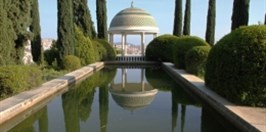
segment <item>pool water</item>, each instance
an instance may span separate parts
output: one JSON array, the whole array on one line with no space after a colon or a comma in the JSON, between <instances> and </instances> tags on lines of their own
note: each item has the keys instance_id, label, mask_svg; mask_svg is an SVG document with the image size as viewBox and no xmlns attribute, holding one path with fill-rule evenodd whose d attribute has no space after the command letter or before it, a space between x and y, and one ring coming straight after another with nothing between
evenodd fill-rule
<instances>
[{"instance_id":1,"label":"pool water","mask_svg":"<svg viewBox=\"0 0 266 132\"><path fill-rule=\"evenodd\" d=\"M83 132L87 131L96 132L165 132L178 131L183 132L216 131L228 131L224 124L220 123L210 111L199 102L195 100L193 96L187 94L181 86L174 81L159 67L120 68L114 67L107 67L102 70L89 77L76 85L69 87L68 92L56 97L45 106L8 131L31 132L32 131L47 132Z\"/></svg>"}]
</instances>

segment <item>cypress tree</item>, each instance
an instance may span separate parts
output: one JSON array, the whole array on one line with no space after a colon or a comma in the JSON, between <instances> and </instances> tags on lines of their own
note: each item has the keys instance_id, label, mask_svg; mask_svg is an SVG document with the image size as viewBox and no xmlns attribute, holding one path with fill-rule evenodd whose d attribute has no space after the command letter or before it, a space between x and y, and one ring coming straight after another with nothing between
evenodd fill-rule
<instances>
[{"instance_id":1,"label":"cypress tree","mask_svg":"<svg viewBox=\"0 0 266 132\"><path fill-rule=\"evenodd\" d=\"M42 46L41 41L41 30L40 23L39 10L38 5L39 7L38 0L33 0L32 8L31 12L32 22L30 28L30 30L33 34L33 39L31 43L31 47L32 51L33 61L37 63L37 64L41 64L43 60Z\"/></svg>"},{"instance_id":2,"label":"cypress tree","mask_svg":"<svg viewBox=\"0 0 266 132\"><path fill-rule=\"evenodd\" d=\"M182 35L182 0L176 0L175 3L175 11L174 26L173 35L180 36Z\"/></svg>"},{"instance_id":3,"label":"cypress tree","mask_svg":"<svg viewBox=\"0 0 266 132\"><path fill-rule=\"evenodd\" d=\"M58 63L59 67L63 68L62 67L62 60L64 56L69 55L73 55L74 53L75 43L74 39L75 39L73 15L73 4L71 0L57 0L58 4L58 30L57 28L58 36L57 47L59 51Z\"/></svg>"},{"instance_id":4,"label":"cypress tree","mask_svg":"<svg viewBox=\"0 0 266 132\"><path fill-rule=\"evenodd\" d=\"M205 38L207 43L208 42L211 46L214 45L215 41L215 27L216 11L216 0L209 0L208 14L207 19L207 26Z\"/></svg>"},{"instance_id":5,"label":"cypress tree","mask_svg":"<svg viewBox=\"0 0 266 132\"><path fill-rule=\"evenodd\" d=\"M5 5L8 9L7 8L8 17L12 23L12 28L15 32L16 33L14 38L15 48L14 53L13 51L11 56L12 56L18 64L22 63L22 59L24 56L24 46L26 42L30 39L32 34L28 31L28 29L31 23L31 17L30 17L32 2L31 0L11 0L9 1L4 1L6 2Z\"/></svg>"},{"instance_id":6,"label":"cypress tree","mask_svg":"<svg viewBox=\"0 0 266 132\"><path fill-rule=\"evenodd\" d=\"M183 35L190 35L190 29L191 15L191 0L186 0L185 14L184 23L183 31Z\"/></svg>"},{"instance_id":7,"label":"cypress tree","mask_svg":"<svg viewBox=\"0 0 266 132\"><path fill-rule=\"evenodd\" d=\"M233 7L232 20L231 30L233 30L243 25L248 25L249 15L249 6L250 0L234 0Z\"/></svg>"},{"instance_id":8,"label":"cypress tree","mask_svg":"<svg viewBox=\"0 0 266 132\"><path fill-rule=\"evenodd\" d=\"M12 27L12 23L8 18L6 10L6 4L5 0L1 0L0 3L0 30L1 28L0 37L0 66L5 65L11 64L13 62L11 56L12 51L13 53L14 42L15 32L14 32Z\"/></svg>"},{"instance_id":9,"label":"cypress tree","mask_svg":"<svg viewBox=\"0 0 266 132\"><path fill-rule=\"evenodd\" d=\"M106 12L107 14L106 4L106 0L96 0L96 6L97 22L98 38L101 39L107 39L107 17Z\"/></svg>"},{"instance_id":10,"label":"cypress tree","mask_svg":"<svg viewBox=\"0 0 266 132\"><path fill-rule=\"evenodd\" d=\"M96 34L92 19L91 20L91 16L89 8L87 5L87 0L73 0L73 6L74 10L73 11L74 19L74 23L79 27L86 37L90 37L91 39L96 37Z\"/></svg>"}]
</instances>

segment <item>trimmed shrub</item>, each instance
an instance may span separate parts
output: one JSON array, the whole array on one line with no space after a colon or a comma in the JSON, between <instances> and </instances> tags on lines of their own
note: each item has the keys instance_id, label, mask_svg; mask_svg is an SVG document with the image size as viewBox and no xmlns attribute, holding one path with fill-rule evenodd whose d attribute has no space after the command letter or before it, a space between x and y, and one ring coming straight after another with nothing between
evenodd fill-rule
<instances>
[{"instance_id":1,"label":"trimmed shrub","mask_svg":"<svg viewBox=\"0 0 266 132\"><path fill-rule=\"evenodd\" d=\"M197 46L192 48L186 53L185 58L186 71L189 73L193 74L202 78L204 77L205 71L205 67L208 55L211 48L210 46Z\"/></svg>"},{"instance_id":2,"label":"trimmed shrub","mask_svg":"<svg viewBox=\"0 0 266 132\"><path fill-rule=\"evenodd\" d=\"M176 67L180 69L184 69L186 68L185 63L185 56L188 51L189 50L194 47L197 46L208 46L209 44L202 39L198 37L194 36L183 36L179 38L178 39L175 45L174 44L173 53L173 61Z\"/></svg>"},{"instance_id":3,"label":"trimmed shrub","mask_svg":"<svg viewBox=\"0 0 266 132\"><path fill-rule=\"evenodd\" d=\"M149 43L146 49L146 60L155 61L173 62L173 53L172 48L173 50L173 45L175 44L178 39L178 37L171 35L163 35L158 37L157 37Z\"/></svg>"},{"instance_id":4,"label":"trimmed shrub","mask_svg":"<svg viewBox=\"0 0 266 132\"><path fill-rule=\"evenodd\" d=\"M76 25L75 28L75 37L77 44L75 46L75 56L79 57L81 62L81 65L87 65L95 62L96 61L95 52L93 45L89 37L85 37L81 31Z\"/></svg>"},{"instance_id":5,"label":"trimmed shrub","mask_svg":"<svg viewBox=\"0 0 266 132\"><path fill-rule=\"evenodd\" d=\"M17 66L6 66L0 67L0 98L3 98L9 95L15 94L32 88L37 86L41 84L42 80L42 72L37 68L39 67L29 66L15 65Z\"/></svg>"},{"instance_id":6,"label":"trimmed shrub","mask_svg":"<svg viewBox=\"0 0 266 132\"><path fill-rule=\"evenodd\" d=\"M102 55L102 60L105 61L111 60L115 60L116 56L116 52L111 44L105 40L101 39L99 39L95 40L105 48L106 52L102 52L105 53L107 53Z\"/></svg>"},{"instance_id":7,"label":"trimmed shrub","mask_svg":"<svg viewBox=\"0 0 266 132\"><path fill-rule=\"evenodd\" d=\"M260 26L254 26L244 27L235 30L221 39L210 51L206 66L205 82L207 86L211 89L215 91L222 96L235 103L246 105L257 106L266 106L266 34L266 25Z\"/></svg>"},{"instance_id":8,"label":"trimmed shrub","mask_svg":"<svg viewBox=\"0 0 266 132\"><path fill-rule=\"evenodd\" d=\"M63 58L63 63L64 69L72 71L77 69L81 67L81 63L79 58L73 55L68 55Z\"/></svg>"}]
</instances>

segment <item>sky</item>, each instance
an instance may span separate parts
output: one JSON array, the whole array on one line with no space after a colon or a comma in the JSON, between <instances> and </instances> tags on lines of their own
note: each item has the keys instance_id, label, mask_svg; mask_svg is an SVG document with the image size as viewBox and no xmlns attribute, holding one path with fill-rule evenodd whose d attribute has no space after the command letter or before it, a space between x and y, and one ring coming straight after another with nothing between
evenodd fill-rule
<instances>
[{"instance_id":1,"label":"sky","mask_svg":"<svg viewBox=\"0 0 266 132\"><path fill-rule=\"evenodd\" d=\"M145 10L151 14L154 18L158 26L160 31L159 35L166 34L172 34L173 30L174 15L175 5L175 0L134 0L134 7L140 8ZM39 0L40 19L41 25L41 32L42 38L50 38L57 39L57 0ZM206 26L208 5L208 0L191 0L191 36L197 36L204 39L205 37ZM217 41L227 34L231 31L231 19L233 4L233 0L216 0L216 25L215 40ZM249 25L258 24L259 21L263 23L266 10L266 0L250 0L249 19ZM113 17L120 11L126 8L130 7L132 0L107 0L107 8L108 28ZM88 4L92 17L95 27L97 26L96 15L96 0L88 0ZM129 36L127 40L129 43L138 44L140 43L140 36ZM115 42L120 42L120 36L115 36ZM146 43L152 40L152 36L147 36ZM184 16L185 4L185 0L183 0L183 14Z\"/></svg>"}]
</instances>

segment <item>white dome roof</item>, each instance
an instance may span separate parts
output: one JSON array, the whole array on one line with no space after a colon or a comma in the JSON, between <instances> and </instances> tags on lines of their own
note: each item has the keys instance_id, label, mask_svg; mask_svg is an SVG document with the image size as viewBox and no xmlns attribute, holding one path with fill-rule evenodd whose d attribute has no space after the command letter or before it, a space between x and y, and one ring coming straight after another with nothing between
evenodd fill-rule
<instances>
[{"instance_id":1,"label":"white dome roof","mask_svg":"<svg viewBox=\"0 0 266 132\"><path fill-rule=\"evenodd\" d=\"M127 8L119 12L112 20L110 25L109 32L113 33L130 32L139 32L154 33L158 33L159 31L159 30L156 23L154 18L147 12L144 10L139 8L131 7L132 8Z\"/></svg>"}]
</instances>

